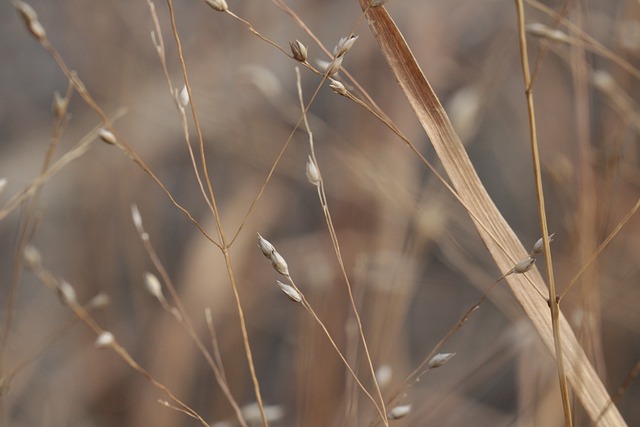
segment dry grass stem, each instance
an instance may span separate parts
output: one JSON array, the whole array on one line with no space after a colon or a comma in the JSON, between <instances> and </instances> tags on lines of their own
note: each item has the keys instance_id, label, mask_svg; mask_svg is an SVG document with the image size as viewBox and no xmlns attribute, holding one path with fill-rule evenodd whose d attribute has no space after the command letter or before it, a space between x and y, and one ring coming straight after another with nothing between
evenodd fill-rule
<instances>
[{"instance_id":1,"label":"dry grass stem","mask_svg":"<svg viewBox=\"0 0 640 427\"><path fill-rule=\"evenodd\" d=\"M395 24L384 8L374 8L367 12L369 25L382 51L415 113L430 139L442 163L458 193L473 214L474 222L489 251L500 269L505 271L510 269L514 258L523 259L527 253L511 228L506 222L485 190L476 173L442 106L425 77ZM593 421L608 404L609 395L586 356L562 313L558 313L559 327L563 345L562 355L567 375L573 386L574 391ZM555 347L548 306L520 275L510 275L506 279L514 295L533 324L546 346L553 352ZM619 426L625 424L617 409L613 406L601 417L602 426ZM527 275L538 290L546 287L537 269L532 269ZM363 10L369 6L365 0L359 0ZM488 233L481 224L488 228Z\"/></svg>"}]
</instances>

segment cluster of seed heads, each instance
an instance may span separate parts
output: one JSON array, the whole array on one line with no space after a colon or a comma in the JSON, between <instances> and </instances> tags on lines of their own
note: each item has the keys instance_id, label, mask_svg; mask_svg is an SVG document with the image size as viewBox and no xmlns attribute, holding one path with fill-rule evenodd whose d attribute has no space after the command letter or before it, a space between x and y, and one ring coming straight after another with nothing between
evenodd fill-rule
<instances>
[{"instance_id":1,"label":"cluster of seed heads","mask_svg":"<svg viewBox=\"0 0 640 427\"><path fill-rule=\"evenodd\" d=\"M286 262L282 256L277 252L275 248L270 242L265 239L258 233L258 246L261 250L264 256L270 260L274 269L279 273L287 277L289 276L288 266Z\"/></svg>"},{"instance_id":2,"label":"cluster of seed heads","mask_svg":"<svg viewBox=\"0 0 640 427\"><path fill-rule=\"evenodd\" d=\"M540 238L534 245L528 257L518 262L514 267L509 273L522 274L530 270L535 262L535 258L539 255L544 251L544 243L543 238ZM549 243L553 242L554 232L548 237Z\"/></svg>"}]
</instances>

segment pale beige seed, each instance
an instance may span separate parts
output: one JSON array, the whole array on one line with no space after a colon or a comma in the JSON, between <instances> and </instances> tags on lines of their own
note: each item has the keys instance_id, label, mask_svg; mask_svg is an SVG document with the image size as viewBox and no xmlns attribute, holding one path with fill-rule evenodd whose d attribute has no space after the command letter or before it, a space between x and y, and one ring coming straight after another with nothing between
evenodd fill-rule
<instances>
[{"instance_id":1,"label":"pale beige seed","mask_svg":"<svg viewBox=\"0 0 640 427\"><path fill-rule=\"evenodd\" d=\"M276 251L275 251L271 254L270 258L273 266L276 271L284 276L289 276L289 273L288 266L284 258Z\"/></svg>"},{"instance_id":2,"label":"pale beige seed","mask_svg":"<svg viewBox=\"0 0 640 427\"><path fill-rule=\"evenodd\" d=\"M308 56L308 52L307 47L302 44L299 40L295 40L295 42L289 42L290 48L293 56L297 61L302 62L306 62Z\"/></svg>"},{"instance_id":3,"label":"pale beige seed","mask_svg":"<svg viewBox=\"0 0 640 427\"><path fill-rule=\"evenodd\" d=\"M261 250L264 256L268 258L271 258L272 253L275 252L275 248L270 242L265 239L258 233L258 246Z\"/></svg>"},{"instance_id":4,"label":"pale beige seed","mask_svg":"<svg viewBox=\"0 0 640 427\"><path fill-rule=\"evenodd\" d=\"M522 260L515 265L513 269L513 272L517 274L522 274L530 270L533 265L535 261L536 260L530 257L523 260Z\"/></svg>"},{"instance_id":5,"label":"pale beige seed","mask_svg":"<svg viewBox=\"0 0 640 427\"><path fill-rule=\"evenodd\" d=\"M284 283L280 281L276 281L278 285L282 291L290 300L294 302L299 303L302 301L302 297L298 291L292 286L288 284Z\"/></svg>"},{"instance_id":6,"label":"pale beige seed","mask_svg":"<svg viewBox=\"0 0 640 427\"><path fill-rule=\"evenodd\" d=\"M452 358L457 354L455 353L439 353L435 355L428 361L427 366L431 369L439 368L445 364Z\"/></svg>"},{"instance_id":7,"label":"pale beige seed","mask_svg":"<svg viewBox=\"0 0 640 427\"><path fill-rule=\"evenodd\" d=\"M352 48L359 36L352 35L349 37L342 37L336 46L335 46L333 51L334 57L340 57L344 55Z\"/></svg>"},{"instance_id":8,"label":"pale beige seed","mask_svg":"<svg viewBox=\"0 0 640 427\"><path fill-rule=\"evenodd\" d=\"M341 67L343 60L344 56L337 56L327 67L326 72L327 76L331 77L337 73Z\"/></svg>"},{"instance_id":9,"label":"pale beige seed","mask_svg":"<svg viewBox=\"0 0 640 427\"><path fill-rule=\"evenodd\" d=\"M349 93L348 92L346 88L340 81L331 79L330 88L336 93L340 95L345 96Z\"/></svg>"},{"instance_id":10,"label":"pale beige seed","mask_svg":"<svg viewBox=\"0 0 640 427\"><path fill-rule=\"evenodd\" d=\"M107 348L112 346L115 341L114 335L110 332L106 331L104 331L97 337L93 345L97 348Z\"/></svg>"},{"instance_id":11,"label":"pale beige seed","mask_svg":"<svg viewBox=\"0 0 640 427\"><path fill-rule=\"evenodd\" d=\"M44 27L40 23L38 19L37 15L34 9L28 4L19 0L15 5L30 33L39 41L45 40L46 34Z\"/></svg>"},{"instance_id":12,"label":"pale beige seed","mask_svg":"<svg viewBox=\"0 0 640 427\"><path fill-rule=\"evenodd\" d=\"M205 0L205 3L211 7L213 9L217 11L224 12L228 10L228 6L225 0Z\"/></svg>"},{"instance_id":13,"label":"pale beige seed","mask_svg":"<svg viewBox=\"0 0 640 427\"><path fill-rule=\"evenodd\" d=\"M316 186L320 186L320 174L316 164L312 157L308 155L308 161L306 165L306 176L309 183Z\"/></svg>"},{"instance_id":14,"label":"pale beige seed","mask_svg":"<svg viewBox=\"0 0 640 427\"><path fill-rule=\"evenodd\" d=\"M77 298L75 290L71 284L66 281L62 280L59 284L57 288L57 292L60 299L62 303L68 306L77 304Z\"/></svg>"},{"instance_id":15,"label":"pale beige seed","mask_svg":"<svg viewBox=\"0 0 640 427\"><path fill-rule=\"evenodd\" d=\"M158 278L153 274L149 272L144 272L144 281L145 287L148 293L154 297L159 300L163 300L164 298L162 291L162 287L160 282Z\"/></svg>"},{"instance_id":16,"label":"pale beige seed","mask_svg":"<svg viewBox=\"0 0 640 427\"><path fill-rule=\"evenodd\" d=\"M402 418L411 413L412 406L410 405L402 405L394 407L388 414L388 419L393 420L397 420Z\"/></svg>"},{"instance_id":17,"label":"pale beige seed","mask_svg":"<svg viewBox=\"0 0 640 427\"><path fill-rule=\"evenodd\" d=\"M41 267L41 256L39 250L35 246L31 245L27 245L24 250L24 254L25 266L30 270L35 270Z\"/></svg>"},{"instance_id":18,"label":"pale beige seed","mask_svg":"<svg viewBox=\"0 0 640 427\"><path fill-rule=\"evenodd\" d=\"M110 131L104 128L100 128L97 133L101 140L108 144L112 145L116 145L117 140L114 134Z\"/></svg>"}]
</instances>

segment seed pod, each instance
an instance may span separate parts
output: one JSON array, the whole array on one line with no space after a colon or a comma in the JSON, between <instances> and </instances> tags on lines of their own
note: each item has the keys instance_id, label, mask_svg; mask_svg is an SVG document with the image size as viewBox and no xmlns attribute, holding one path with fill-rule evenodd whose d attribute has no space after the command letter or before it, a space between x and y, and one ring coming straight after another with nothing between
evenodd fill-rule
<instances>
[{"instance_id":1,"label":"seed pod","mask_svg":"<svg viewBox=\"0 0 640 427\"><path fill-rule=\"evenodd\" d=\"M258 246L261 250L264 256L271 259L271 255L274 251L275 253L275 248L270 242L265 239L258 233Z\"/></svg>"},{"instance_id":2,"label":"seed pod","mask_svg":"<svg viewBox=\"0 0 640 427\"><path fill-rule=\"evenodd\" d=\"M412 406L410 405L400 405L402 406L397 406L395 407L389 412L388 417L389 420L395 420L403 418L411 412Z\"/></svg>"},{"instance_id":3,"label":"seed pod","mask_svg":"<svg viewBox=\"0 0 640 427\"><path fill-rule=\"evenodd\" d=\"M339 70L342 64L343 60L343 56L337 56L327 67L326 72L327 76L331 77L332 76L336 74Z\"/></svg>"},{"instance_id":4,"label":"seed pod","mask_svg":"<svg viewBox=\"0 0 640 427\"><path fill-rule=\"evenodd\" d=\"M288 266L286 262L282 256L276 251L274 251L271 256L270 258L273 266L276 271L285 276L289 276Z\"/></svg>"},{"instance_id":5,"label":"seed pod","mask_svg":"<svg viewBox=\"0 0 640 427\"><path fill-rule=\"evenodd\" d=\"M34 9L28 4L19 0L15 5L30 33L39 41L45 40L46 34L44 28L39 21L36 13Z\"/></svg>"},{"instance_id":6,"label":"seed pod","mask_svg":"<svg viewBox=\"0 0 640 427\"><path fill-rule=\"evenodd\" d=\"M457 354L455 353L439 353L435 355L428 361L427 366L431 369L439 368L445 364L452 358Z\"/></svg>"},{"instance_id":7,"label":"seed pod","mask_svg":"<svg viewBox=\"0 0 640 427\"><path fill-rule=\"evenodd\" d=\"M513 272L517 274L522 274L530 270L533 265L535 261L536 260L530 257L523 260L522 260L515 265L513 269Z\"/></svg>"},{"instance_id":8,"label":"seed pod","mask_svg":"<svg viewBox=\"0 0 640 427\"><path fill-rule=\"evenodd\" d=\"M100 128L97 132L98 136L106 143L111 145L115 145L117 141L115 135L110 131L104 128Z\"/></svg>"},{"instance_id":9,"label":"seed pod","mask_svg":"<svg viewBox=\"0 0 640 427\"><path fill-rule=\"evenodd\" d=\"M299 40L295 40L295 42L289 42L290 48L293 56L297 61L302 62L306 62L308 54L307 47L302 44Z\"/></svg>"},{"instance_id":10,"label":"seed pod","mask_svg":"<svg viewBox=\"0 0 640 427\"><path fill-rule=\"evenodd\" d=\"M106 348L112 346L115 340L113 335L111 332L105 331L104 330L97 338L94 343L95 347L98 348Z\"/></svg>"},{"instance_id":11,"label":"seed pod","mask_svg":"<svg viewBox=\"0 0 640 427\"><path fill-rule=\"evenodd\" d=\"M302 297L298 291L292 286L288 284L281 282L282 281L277 281L277 283L280 288L289 299L294 302L299 303L302 301Z\"/></svg>"},{"instance_id":12,"label":"seed pod","mask_svg":"<svg viewBox=\"0 0 640 427\"><path fill-rule=\"evenodd\" d=\"M224 12L228 10L228 6L225 0L205 0L205 3L213 9L217 11Z\"/></svg>"},{"instance_id":13,"label":"seed pod","mask_svg":"<svg viewBox=\"0 0 640 427\"><path fill-rule=\"evenodd\" d=\"M336 46L335 46L333 51L334 57L340 57L344 55L352 48L359 36L352 35L349 37L342 37Z\"/></svg>"},{"instance_id":14,"label":"seed pod","mask_svg":"<svg viewBox=\"0 0 640 427\"><path fill-rule=\"evenodd\" d=\"M308 161L306 165L306 175L308 182L316 186L320 185L320 176L319 171L316 164L311 156L309 156Z\"/></svg>"},{"instance_id":15,"label":"seed pod","mask_svg":"<svg viewBox=\"0 0 640 427\"><path fill-rule=\"evenodd\" d=\"M340 81L334 80L332 79L330 84L329 87L336 93L340 95L345 96L349 93L348 92L345 87Z\"/></svg>"}]
</instances>

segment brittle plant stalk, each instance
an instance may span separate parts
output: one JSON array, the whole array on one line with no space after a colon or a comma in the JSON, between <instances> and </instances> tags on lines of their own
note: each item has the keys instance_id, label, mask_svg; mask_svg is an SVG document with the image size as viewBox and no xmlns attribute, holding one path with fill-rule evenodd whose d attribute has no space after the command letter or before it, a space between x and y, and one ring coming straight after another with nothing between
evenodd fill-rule
<instances>
[{"instance_id":1,"label":"brittle plant stalk","mask_svg":"<svg viewBox=\"0 0 640 427\"><path fill-rule=\"evenodd\" d=\"M209 173L207 168L203 137L199 122L191 88L189 82L187 71L181 44L175 20L172 0L167 0L172 28L182 68L185 85L189 95L189 100L198 137L202 165L203 171L209 192L209 199L213 208L213 213L215 225L218 233L220 248L223 254L238 313L245 352L248 364L258 406L264 427L268 427L268 423L264 408L258 379L256 373L243 310L231 261L229 249L222 226L216 200L210 180Z\"/></svg>"},{"instance_id":2,"label":"brittle plant stalk","mask_svg":"<svg viewBox=\"0 0 640 427\"><path fill-rule=\"evenodd\" d=\"M535 112L531 82L525 27L524 5L522 0L515 0L517 14L518 30L523 75L529 120L530 138L532 156L541 229L544 246L544 252L546 264L549 293L549 303L556 356L556 362L559 378L560 388L566 427L570 427L573 425L568 383L565 371L559 320L559 301L556 296L556 291L551 252L548 235L549 235L546 214L544 194L541 175L540 163L536 127Z\"/></svg>"},{"instance_id":3,"label":"brittle plant stalk","mask_svg":"<svg viewBox=\"0 0 640 427\"><path fill-rule=\"evenodd\" d=\"M307 117L302 92L300 72L296 66L297 87L302 114L305 127L308 135L311 157L315 165L319 172L319 181L316 186L319 199L323 212L339 266L345 282L352 310L354 314L358 328L358 332L364 349L374 386L380 402L380 410L382 414L386 414L385 401L383 396L376 376L374 367L362 324L359 312L357 308L353 294L352 287L346 270L337 235L332 219L325 190L321 172L316 156L314 145L313 136ZM388 426L387 416L383 416L383 423Z\"/></svg>"}]
</instances>

